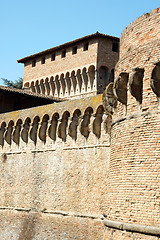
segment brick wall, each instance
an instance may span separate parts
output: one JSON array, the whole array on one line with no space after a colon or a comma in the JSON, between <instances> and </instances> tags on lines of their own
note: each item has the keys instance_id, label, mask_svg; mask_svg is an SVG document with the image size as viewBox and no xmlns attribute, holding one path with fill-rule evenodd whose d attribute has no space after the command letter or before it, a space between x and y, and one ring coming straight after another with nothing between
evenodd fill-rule
<instances>
[{"instance_id":1,"label":"brick wall","mask_svg":"<svg viewBox=\"0 0 160 240\"><path fill-rule=\"evenodd\" d=\"M151 75L156 63L160 60L160 47L159 43L160 39L160 9L158 8L140 17L130 24L123 32L120 41L120 58L116 66L115 76L117 80L120 73L124 72L129 74L127 89L127 104L126 106L119 102L113 117L111 136L111 150L109 176L108 193L108 203L106 208L107 216L110 219L119 221L143 224L147 225L160 226L160 198L159 194L160 184L160 177L159 173L160 165L159 151L160 147L160 134L159 130L160 122L160 112L158 106L158 99L156 95L152 90L150 83L151 79ZM140 106L129 90L129 86L132 72L136 68L144 68L144 72L142 94L142 103ZM113 237L113 239L126 239L123 235L119 238ZM148 239L139 236L137 239ZM133 239L130 235L127 239ZM125 107L128 112L125 113Z\"/></svg>"},{"instance_id":2,"label":"brick wall","mask_svg":"<svg viewBox=\"0 0 160 240\"><path fill-rule=\"evenodd\" d=\"M16 124L18 119L22 119L19 146L14 141L12 136L11 146L5 141L3 149L1 145L0 154L1 158L0 173L1 188L0 193L0 210L1 214L0 221L0 239L18 239L28 240L44 238L51 239L103 239L105 228L101 220L102 214L104 211L104 204L107 200L106 185L107 187L110 147L110 136L103 126L107 120L107 116L103 115L101 127L101 136L99 140L93 132L93 123L95 119L98 106L101 106L101 101L102 95L97 96L47 105L25 110L8 113L1 115L1 122L6 123L6 132L8 124L11 120L14 122L13 137ZM23 140L21 136L24 124L27 117L31 118L30 129L32 128L34 116L39 116L40 120L38 133L42 125L43 118L47 113L49 116L48 129L51 124L52 115L57 112L60 117L58 123L58 130L64 111L69 111L70 115L67 130L67 136L66 143L59 138L57 129L57 137L55 142L48 136L48 130L45 144L38 136L36 146L29 137L27 145ZM72 121L73 114L78 107L82 113L78 126L76 143L68 134L68 130L69 126ZM90 133L87 139L80 133L80 127L83 120L84 112L90 106L93 110L89 125Z\"/></svg>"},{"instance_id":3,"label":"brick wall","mask_svg":"<svg viewBox=\"0 0 160 240\"><path fill-rule=\"evenodd\" d=\"M82 69L84 67L88 67L92 65L96 66L97 58L97 46L98 42L97 39L94 39L89 41L89 46L88 51L84 51L83 48L84 43L82 43L78 44L77 54L72 55L72 47L70 47L66 48L66 57L62 58L61 55L61 51L56 50L56 56L55 61L51 61L51 54L46 55L46 57L45 64L41 64L41 59L42 57L37 58L36 61L36 66L32 68L32 59L31 61L27 61L24 67L24 85L26 83L25 82L29 82L44 79L48 77L54 76L54 78L57 74L61 75L62 73L65 74L68 72L70 73L74 70Z\"/></svg>"}]
</instances>

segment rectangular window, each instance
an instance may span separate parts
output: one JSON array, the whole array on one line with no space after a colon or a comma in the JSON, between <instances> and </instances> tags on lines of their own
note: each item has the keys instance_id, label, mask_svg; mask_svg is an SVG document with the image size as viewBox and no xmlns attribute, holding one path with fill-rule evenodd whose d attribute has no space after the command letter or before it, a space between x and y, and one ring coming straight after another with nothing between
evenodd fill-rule
<instances>
[{"instance_id":1,"label":"rectangular window","mask_svg":"<svg viewBox=\"0 0 160 240\"><path fill-rule=\"evenodd\" d=\"M61 57L64 58L66 57L66 50L63 50L61 54Z\"/></svg>"},{"instance_id":2,"label":"rectangular window","mask_svg":"<svg viewBox=\"0 0 160 240\"><path fill-rule=\"evenodd\" d=\"M36 60L33 60L32 63L32 67L35 67L36 65Z\"/></svg>"},{"instance_id":3,"label":"rectangular window","mask_svg":"<svg viewBox=\"0 0 160 240\"><path fill-rule=\"evenodd\" d=\"M112 43L112 51L117 52L119 51L119 47L118 43Z\"/></svg>"},{"instance_id":4,"label":"rectangular window","mask_svg":"<svg viewBox=\"0 0 160 240\"><path fill-rule=\"evenodd\" d=\"M51 61L55 61L55 58L56 56L54 52L51 56Z\"/></svg>"},{"instance_id":5,"label":"rectangular window","mask_svg":"<svg viewBox=\"0 0 160 240\"><path fill-rule=\"evenodd\" d=\"M72 53L73 54L77 54L77 46L75 46L74 48L73 46Z\"/></svg>"},{"instance_id":6,"label":"rectangular window","mask_svg":"<svg viewBox=\"0 0 160 240\"><path fill-rule=\"evenodd\" d=\"M88 50L89 46L89 42L88 42L84 44L83 50L86 51Z\"/></svg>"},{"instance_id":7,"label":"rectangular window","mask_svg":"<svg viewBox=\"0 0 160 240\"><path fill-rule=\"evenodd\" d=\"M45 57L42 57L41 62L41 64L45 64Z\"/></svg>"}]
</instances>

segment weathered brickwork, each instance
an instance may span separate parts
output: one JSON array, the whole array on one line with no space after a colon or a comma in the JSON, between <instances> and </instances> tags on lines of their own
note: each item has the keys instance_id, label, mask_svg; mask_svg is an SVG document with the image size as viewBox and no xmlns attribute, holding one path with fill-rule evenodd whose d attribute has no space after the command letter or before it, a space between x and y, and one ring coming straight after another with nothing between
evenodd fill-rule
<instances>
[{"instance_id":1,"label":"weathered brickwork","mask_svg":"<svg viewBox=\"0 0 160 240\"><path fill-rule=\"evenodd\" d=\"M89 46L88 53L82 52L82 46L77 49L76 63L70 59L64 61L57 56L57 60L63 61L64 65L59 64L63 71L69 69L65 62L71 60L71 69L81 67L84 61L89 67L93 64L96 68L88 69L90 79L94 79L92 74L97 68L101 69L97 83L101 92L104 86L104 77L109 71L111 83L106 83L107 87L103 95L99 94L94 96L93 92L83 93L79 99L71 99L57 103L23 110L0 114L0 183L1 187L0 194L0 239L31 240L37 239L73 240L156 240L160 239L160 108L160 27L160 9L158 8L138 18L126 28L122 34L120 42L120 57L115 69L115 78L113 83L111 78L113 73L112 63L116 64L117 45L112 45L112 41L101 39L94 41ZM48 76L51 67L46 68L51 64L47 55L45 69L39 67L41 63L37 61L37 69ZM26 74L33 75L32 69L28 69ZM84 60L81 54L91 54ZM98 48L99 55L94 55ZM71 53L71 49L67 53L68 57ZM92 82L86 86L91 88Z\"/></svg>"},{"instance_id":2,"label":"weathered brickwork","mask_svg":"<svg viewBox=\"0 0 160 240\"><path fill-rule=\"evenodd\" d=\"M18 146L12 137L10 146L5 140L3 148L1 146L1 171L0 169L1 189L0 208L2 213L1 220L3 219L0 230L0 239L12 239L11 236L15 239L33 239L33 235L37 239L45 237L51 239L65 239L65 237L71 239L103 239L105 228L102 222L101 218L104 211L104 204L107 200L107 194L106 189L108 178L107 179L109 165L110 143L109 125L110 121L107 116L102 114L102 123L100 123L101 132L99 140L95 134L94 123L96 116L97 109L102 106L101 101L102 95L98 96L43 106L25 110L3 114L3 123L1 120L1 126L5 122L8 127L11 120L14 122L13 137L18 120L22 119L21 126L21 133ZM65 111L70 112L70 117L68 121L66 142L62 141L58 134L61 121L58 122L55 142L50 138L48 132L51 122L52 116L57 112L62 120ZM40 120L38 130L36 146L29 136L27 144L23 141L22 136L25 120L31 118L30 129L31 133L35 116L39 116ZM76 143L68 134L70 125L73 121L73 116L78 105L81 112L77 132L77 138ZM92 108L93 112L90 118L89 131L89 135L86 139L80 132L81 124L87 108ZM39 137L44 117L47 113L49 117L48 126L46 133L46 141L41 141ZM33 225L33 232L28 230L30 225ZM108 120L108 132L104 127ZM6 212L6 221L4 221L3 212ZM9 223L13 221L16 223L16 227ZM19 214L14 211L21 211L23 214Z\"/></svg>"},{"instance_id":3,"label":"weathered brickwork","mask_svg":"<svg viewBox=\"0 0 160 240\"><path fill-rule=\"evenodd\" d=\"M156 96L153 92L151 88L150 83L152 71L155 65L154 64L160 61L160 12L159 8L154 10L149 13L142 16L134 21L126 28L122 34L120 41L120 58L116 66L115 75L116 79L120 73L125 72L129 74L129 78L134 68L140 68L144 69L143 83L142 98L142 111L151 110L157 108L158 102ZM127 112L128 114L132 113L137 110L137 106L136 99L131 95L128 89ZM124 116L124 111L119 108L118 113L119 116Z\"/></svg>"},{"instance_id":4,"label":"weathered brickwork","mask_svg":"<svg viewBox=\"0 0 160 240\"><path fill-rule=\"evenodd\" d=\"M160 9L156 9L132 22L123 32L120 41L120 58L116 66L115 71L116 78L113 88L117 95L118 103L115 113L114 111L111 134L111 148L110 163L108 185L108 202L106 206L106 214L108 219L124 222L156 226L160 226L160 197L159 193L160 185L160 177L159 173L160 165L160 160L159 156L160 150L160 140L159 127L160 123L159 96L154 93L151 87L153 74L153 70L160 59ZM124 233L120 236L116 233L119 237L113 235L113 239L146 239L148 238L139 235L136 237L131 234L126 238ZM122 87L120 81L127 85ZM120 91L118 87L122 89Z\"/></svg>"}]
</instances>

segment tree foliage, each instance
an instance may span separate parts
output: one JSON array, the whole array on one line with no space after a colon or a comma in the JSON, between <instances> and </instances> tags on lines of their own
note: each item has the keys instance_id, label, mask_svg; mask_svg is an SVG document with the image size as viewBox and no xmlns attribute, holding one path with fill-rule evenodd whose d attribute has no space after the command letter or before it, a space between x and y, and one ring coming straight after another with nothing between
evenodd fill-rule
<instances>
[{"instance_id":1,"label":"tree foliage","mask_svg":"<svg viewBox=\"0 0 160 240\"><path fill-rule=\"evenodd\" d=\"M12 81L5 78L1 78L5 86L10 87L17 88L18 89L22 89L23 82L23 78L18 78L18 80Z\"/></svg>"}]
</instances>

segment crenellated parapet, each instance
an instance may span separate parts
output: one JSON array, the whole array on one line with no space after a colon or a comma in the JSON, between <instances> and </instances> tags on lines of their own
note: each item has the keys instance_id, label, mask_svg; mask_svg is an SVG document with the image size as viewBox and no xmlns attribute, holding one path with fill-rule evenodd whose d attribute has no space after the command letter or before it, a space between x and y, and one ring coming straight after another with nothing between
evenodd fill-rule
<instances>
[{"instance_id":1,"label":"crenellated parapet","mask_svg":"<svg viewBox=\"0 0 160 240\"><path fill-rule=\"evenodd\" d=\"M0 144L2 152L14 151L16 149L17 151L24 150L28 148L39 149L46 149L50 148L57 147L57 144L62 147L63 146L72 146L88 144L100 144L104 141L101 140L102 133L106 135L109 143L109 133L110 129L104 128L104 123L107 127L107 120L108 122L108 127L110 124L110 117L104 116L104 109L101 101L103 96L99 95L97 96L58 103L48 105L20 111L1 114L0 133Z\"/></svg>"}]
</instances>

